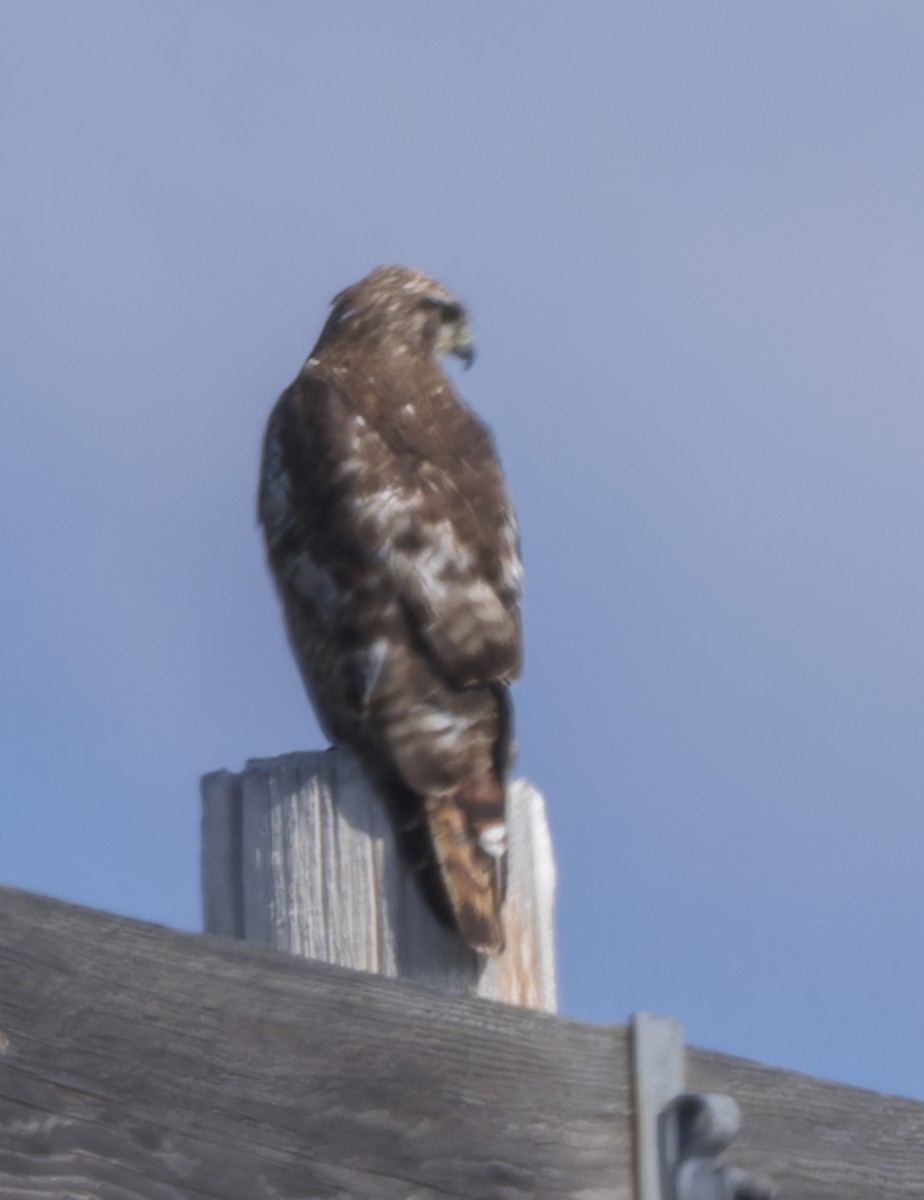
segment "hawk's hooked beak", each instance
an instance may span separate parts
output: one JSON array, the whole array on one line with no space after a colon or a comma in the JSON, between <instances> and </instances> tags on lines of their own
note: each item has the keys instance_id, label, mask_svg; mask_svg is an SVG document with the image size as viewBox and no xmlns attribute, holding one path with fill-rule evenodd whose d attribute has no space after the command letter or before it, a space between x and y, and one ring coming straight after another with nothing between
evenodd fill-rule
<instances>
[{"instance_id":1,"label":"hawk's hooked beak","mask_svg":"<svg viewBox=\"0 0 924 1200\"><path fill-rule=\"evenodd\" d=\"M466 325L459 328L450 353L459 358L466 370L471 366L475 359L475 345L470 331Z\"/></svg>"}]
</instances>

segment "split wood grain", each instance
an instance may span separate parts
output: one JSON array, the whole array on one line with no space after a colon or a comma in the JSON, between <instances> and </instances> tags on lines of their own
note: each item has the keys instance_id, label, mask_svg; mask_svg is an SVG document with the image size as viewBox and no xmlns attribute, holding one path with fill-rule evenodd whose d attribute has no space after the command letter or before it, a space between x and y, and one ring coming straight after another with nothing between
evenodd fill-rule
<instances>
[{"instance_id":1,"label":"split wood grain","mask_svg":"<svg viewBox=\"0 0 924 1200\"><path fill-rule=\"evenodd\" d=\"M0 889L0 1196L5 1200L198 1200L348 1200L446 1200L456 1197L483 1200L631 1200L631 1123L626 1030L583 1026L550 1016L348 971L227 939L184 934L8 889Z\"/></svg>"},{"instance_id":2,"label":"split wood grain","mask_svg":"<svg viewBox=\"0 0 924 1200\"><path fill-rule=\"evenodd\" d=\"M206 931L247 940L325 962L546 1011L555 1011L554 907L555 869L543 798L526 781L513 781L507 790L508 891L504 914L508 948L498 957L483 961L434 916L401 854L387 813L350 751L339 749L251 761L241 773L218 771L203 777L202 875Z\"/></svg>"}]
</instances>

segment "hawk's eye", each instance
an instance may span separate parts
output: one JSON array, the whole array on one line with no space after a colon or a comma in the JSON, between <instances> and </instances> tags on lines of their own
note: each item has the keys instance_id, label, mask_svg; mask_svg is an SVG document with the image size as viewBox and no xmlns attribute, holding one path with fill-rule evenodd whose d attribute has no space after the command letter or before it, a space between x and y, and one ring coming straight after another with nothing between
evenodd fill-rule
<instances>
[{"instance_id":1,"label":"hawk's eye","mask_svg":"<svg viewBox=\"0 0 924 1200\"><path fill-rule=\"evenodd\" d=\"M445 300L439 297L429 297L428 302L436 309L440 322L444 324L451 324L459 321L464 317L464 312L462 306L456 302Z\"/></svg>"}]
</instances>

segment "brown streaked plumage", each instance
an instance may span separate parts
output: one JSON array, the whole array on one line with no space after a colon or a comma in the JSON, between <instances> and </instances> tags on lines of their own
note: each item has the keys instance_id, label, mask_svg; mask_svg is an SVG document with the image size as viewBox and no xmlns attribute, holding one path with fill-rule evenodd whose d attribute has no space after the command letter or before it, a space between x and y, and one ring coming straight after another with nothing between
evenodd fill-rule
<instances>
[{"instance_id":1,"label":"brown streaked plumage","mask_svg":"<svg viewBox=\"0 0 924 1200\"><path fill-rule=\"evenodd\" d=\"M321 725L332 740L354 748L390 803L407 852L437 910L480 953L495 953L503 947L502 907L505 883L504 790L512 737L508 688L521 666L520 600L521 568L515 519L489 432L457 396L440 363L447 353L471 361L472 345L465 309L445 288L417 271L384 266L339 294L313 351L270 415L264 440L258 505L270 567L282 602L290 643Z\"/></svg>"}]
</instances>

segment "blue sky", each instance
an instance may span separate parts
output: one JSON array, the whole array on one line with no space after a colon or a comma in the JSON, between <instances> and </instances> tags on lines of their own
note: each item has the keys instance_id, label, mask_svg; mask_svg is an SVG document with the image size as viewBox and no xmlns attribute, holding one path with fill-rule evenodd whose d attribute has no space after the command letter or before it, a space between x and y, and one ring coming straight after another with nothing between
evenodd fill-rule
<instances>
[{"instance_id":1,"label":"blue sky","mask_svg":"<svg viewBox=\"0 0 924 1200\"><path fill-rule=\"evenodd\" d=\"M6 3L0 54L0 307L4 352L0 361L0 763L3 775L0 881L187 929L199 928L197 776L210 769L322 743L289 657L253 518L258 446L267 410L308 353L331 295L378 263L403 262L436 274L470 304L480 352L463 394L494 428L520 516L527 567L527 673L516 693L521 770L547 793L558 862L561 1010L575 1018L618 1023L637 1008L679 1016L691 1042L845 1081L924 1098L922 871L924 380L924 9L914 0L681 4L474 2L463 8L432 3L97 3Z\"/></svg>"}]
</instances>

